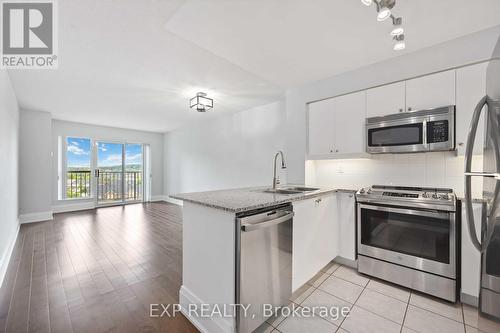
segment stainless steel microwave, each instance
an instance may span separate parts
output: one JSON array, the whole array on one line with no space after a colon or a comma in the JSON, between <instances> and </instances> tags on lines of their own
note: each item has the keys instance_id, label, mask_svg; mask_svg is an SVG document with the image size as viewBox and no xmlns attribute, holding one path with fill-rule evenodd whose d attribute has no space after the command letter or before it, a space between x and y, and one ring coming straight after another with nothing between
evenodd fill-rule
<instances>
[{"instance_id":1,"label":"stainless steel microwave","mask_svg":"<svg viewBox=\"0 0 500 333\"><path fill-rule=\"evenodd\" d=\"M379 117L366 118L366 151L369 153L402 153L455 150L455 105L431 109L411 112L405 112Z\"/></svg>"}]
</instances>

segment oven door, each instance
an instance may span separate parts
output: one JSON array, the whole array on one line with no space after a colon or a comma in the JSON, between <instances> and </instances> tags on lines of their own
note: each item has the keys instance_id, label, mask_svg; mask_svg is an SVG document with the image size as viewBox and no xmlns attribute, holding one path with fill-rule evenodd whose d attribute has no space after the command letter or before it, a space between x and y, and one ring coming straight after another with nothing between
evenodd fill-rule
<instances>
[{"instance_id":1,"label":"oven door","mask_svg":"<svg viewBox=\"0 0 500 333\"><path fill-rule=\"evenodd\" d=\"M426 142L426 117L415 117L397 121L384 121L367 125L367 144L366 149L368 153L386 153L411 152L428 151L428 146Z\"/></svg>"},{"instance_id":2,"label":"oven door","mask_svg":"<svg viewBox=\"0 0 500 333\"><path fill-rule=\"evenodd\" d=\"M455 213L430 210L396 208L376 205L358 204L358 254L367 256L419 270L451 278L456 278L455 245Z\"/></svg>"}]
</instances>

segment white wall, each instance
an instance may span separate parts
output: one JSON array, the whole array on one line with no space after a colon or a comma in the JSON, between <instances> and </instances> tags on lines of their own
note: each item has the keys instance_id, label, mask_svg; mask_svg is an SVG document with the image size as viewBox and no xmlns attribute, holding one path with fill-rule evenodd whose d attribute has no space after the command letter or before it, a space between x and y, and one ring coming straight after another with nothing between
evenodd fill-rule
<instances>
[{"instance_id":1,"label":"white wall","mask_svg":"<svg viewBox=\"0 0 500 333\"><path fill-rule=\"evenodd\" d=\"M0 164L0 272L0 287L6 271L12 248L16 238L19 225L18 218L18 156L19 134L19 110L15 94L12 88L8 73L4 70L0 70L0 154L2 162Z\"/></svg>"},{"instance_id":2,"label":"white wall","mask_svg":"<svg viewBox=\"0 0 500 333\"><path fill-rule=\"evenodd\" d=\"M20 205L20 216L21 222L30 222L37 220L52 219L52 212L50 194L52 189L50 177L51 173L51 115L47 112L25 110L21 110L20 115L20 145L19 152L20 156L19 165L19 172L21 176L19 181Z\"/></svg>"},{"instance_id":3,"label":"white wall","mask_svg":"<svg viewBox=\"0 0 500 333\"><path fill-rule=\"evenodd\" d=\"M306 175L305 165L306 149L306 103L351 92L444 70L491 59L492 55L500 33L500 27L495 27L422 50L397 57L386 61L371 65L321 81L288 90L286 96L287 130L287 154L289 162L288 176L289 182L304 183ZM437 163L436 168L442 168L442 164Z\"/></svg>"},{"instance_id":4,"label":"white wall","mask_svg":"<svg viewBox=\"0 0 500 333\"><path fill-rule=\"evenodd\" d=\"M285 143L285 128L286 120L283 102L278 102L247 110L228 116L221 117L210 121L202 121L187 127L165 134L165 195L176 193L264 185L272 185L272 176L273 158L276 151L284 149ZM280 170L282 182L286 181L284 171Z\"/></svg>"},{"instance_id":5,"label":"white wall","mask_svg":"<svg viewBox=\"0 0 500 333\"><path fill-rule=\"evenodd\" d=\"M51 200L54 207L57 211L59 206L65 206L69 204L82 203L92 201L90 200L58 200L57 175L58 177L58 136L64 137L71 136L103 140L136 143L149 144L151 151L151 164L152 186L151 190L153 198L158 197L163 195L163 134L101 126L83 124L79 123L57 120L52 120L51 148L53 152L53 157L51 169L51 178L53 188Z\"/></svg>"}]
</instances>

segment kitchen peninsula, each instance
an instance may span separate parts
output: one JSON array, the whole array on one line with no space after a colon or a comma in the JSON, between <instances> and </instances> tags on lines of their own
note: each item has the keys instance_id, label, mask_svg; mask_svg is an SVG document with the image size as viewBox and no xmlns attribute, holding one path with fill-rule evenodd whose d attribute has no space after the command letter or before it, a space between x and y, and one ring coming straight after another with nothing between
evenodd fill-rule
<instances>
[{"instance_id":1,"label":"kitchen peninsula","mask_svg":"<svg viewBox=\"0 0 500 333\"><path fill-rule=\"evenodd\" d=\"M348 260L355 260L355 250L354 191L291 185L276 189L262 188L250 188L179 194L170 196L183 201L183 279L180 294L180 302L183 313L203 332L236 332L239 324L239 332L252 331L265 320L258 306L268 302L274 305L286 305L293 292L314 276L322 268L339 255ZM207 303L211 307L225 305L230 309L233 304L252 304L250 312L256 316L250 319L243 316L243 310L231 311L229 316L214 316L209 318L193 315L189 310L200 306ZM349 226L339 225L339 214L351 217ZM346 209L341 208L345 196L350 199ZM342 240L339 236L341 227L343 232Z\"/></svg>"}]
</instances>

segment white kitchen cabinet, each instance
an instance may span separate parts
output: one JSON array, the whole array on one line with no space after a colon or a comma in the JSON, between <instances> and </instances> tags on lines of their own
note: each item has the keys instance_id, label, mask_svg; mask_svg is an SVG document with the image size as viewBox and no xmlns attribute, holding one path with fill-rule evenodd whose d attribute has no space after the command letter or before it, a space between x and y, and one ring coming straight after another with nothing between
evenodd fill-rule
<instances>
[{"instance_id":1,"label":"white kitchen cabinet","mask_svg":"<svg viewBox=\"0 0 500 333\"><path fill-rule=\"evenodd\" d=\"M455 69L434 74L424 76L406 81L406 111L414 111L450 105L455 105Z\"/></svg>"},{"instance_id":2,"label":"white kitchen cabinet","mask_svg":"<svg viewBox=\"0 0 500 333\"><path fill-rule=\"evenodd\" d=\"M461 293L471 296L479 297L480 276L481 258L481 254L474 246L471 241L467 223L467 219L464 204L462 204L461 245L462 245L461 254ZM473 208L475 221L476 233L480 235L482 211L482 204L474 203Z\"/></svg>"},{"instance_id":3,"label":"white kitchen cabinet","mask_svg":"<svg viewBox=\"0 0 500 333\"><path fill-rule=\"evenodd\" d=\"M366 108L366 91L363 91L341 96L334 99L335 119L334 118L335 127L334 131L335 137L335 143L334 145L336 154L357 154L365 152L365 130Z\"/></svg>"},{"instance_id":4,"label":"white kitchen cabinet","mask_svg":"<svg viewBox=\"0 0 500 333\"><path fill-rule=\"evenodd\" d=\"M355 156L359 156L365 153L365 134L366 102L366 92L362 91L320 101L309 104L308 123L308 155L312 158L342 158Z\"/></svg>"},{"instance_id":5,"label":"white kitchen cabinet","mask_svg":"<svg viewBox=\"0 0 500 333\"><path fill-rule=\"evenodd\" d=\"M326 99L326 100L315 102L309 104L308 121L308 151L309 155L329 155L334 153L334 135L333 131L334 125L334 99Z\"/></svg>"},{"instance_id":6,"label":"white kitchen cabinet","mask_svg":"<svg viewBox=\"0 0 500 333\"><path fill-rule=\"evenodd\" d=\"M470 124L474 110L478 102L486 93L486 73L488 64L487 62L461 68L457 70L456 75L457 92L456 101L456 143L458 155L464 155ZM483 111L477 131L474 149L474 154L482 154L484 143L484 133L485 115Z\"/></svg>"},{"instance_id":7,"label":"white kitchen cabinet","mask_svg":"<svg viewBox=\"0 0 500 333\"><path fill-rule=\"evenodd\" d=\"M339 256L354 261L356 258L356 206L354 193L342 192L337 193L338 213L339 243Z\"/></svg>"},{"instance_id":8,"label":"white kitchen cabinet","mask_svg":"<svg viewBox=\"0 0 500 333\"><path fill-rule=\"evenodd\" d=\"M309 280L325 266L338 255L338 245L339 233L336 219L337 213L337 199L335 194L332 194L294 202L293 205L294 212L293 231L292 288L294 291Z\"/></svg>"},{"instance_id":9,"label":"white kitchen cabinet","mask_svg":"<svg viewBox=\"0 0 500 333\"><path fill-rule=\"evenodd\" d=\"M396 83L390 84L366 90L366 117L382 116L405 111L405 82L398 82Z\"/></svg>"}]
</instances>

